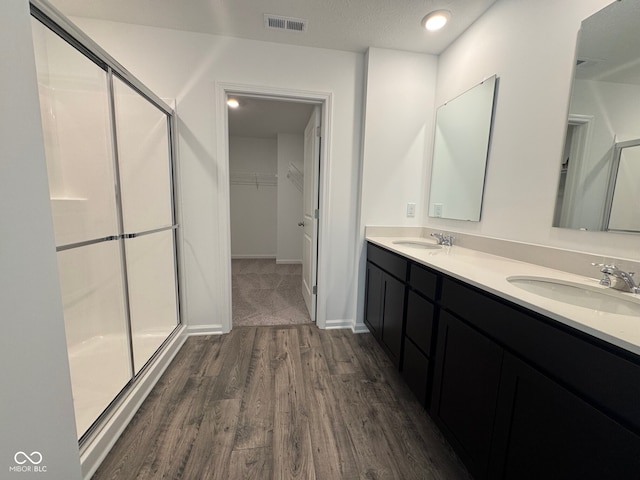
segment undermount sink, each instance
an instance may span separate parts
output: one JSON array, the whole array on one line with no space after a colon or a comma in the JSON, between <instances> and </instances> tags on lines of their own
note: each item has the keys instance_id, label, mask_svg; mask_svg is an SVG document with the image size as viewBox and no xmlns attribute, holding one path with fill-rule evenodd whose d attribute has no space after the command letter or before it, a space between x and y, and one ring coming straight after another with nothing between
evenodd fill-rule
<instances>
[{"instance_id":1,"label":"undermount sink","mask_svg":"<svg viewBox=\"0 0 640 480\"><path fill-rule=\"evenodd\" d=\"M403 240L401 241L397 241L391 242L395 245L399 246L403 246L422 249L438 249L442 248L442 245L436 244L431 242L414 240Z\"/></svg>"},{"instance_id":2,"label":"undermount sink","mask_svg":"<svg viewBox=\"0 0 640 480\"><path fill-rule=\"evenodd\" d=\"M626 298L623 294L608 288L600 288L573 282L543 277L514 276L506 278L509 283L528 292L557 301L602 312L635 316L640 316L640 298L637 302L630 298Z\"/></svg>"}]
</instances>

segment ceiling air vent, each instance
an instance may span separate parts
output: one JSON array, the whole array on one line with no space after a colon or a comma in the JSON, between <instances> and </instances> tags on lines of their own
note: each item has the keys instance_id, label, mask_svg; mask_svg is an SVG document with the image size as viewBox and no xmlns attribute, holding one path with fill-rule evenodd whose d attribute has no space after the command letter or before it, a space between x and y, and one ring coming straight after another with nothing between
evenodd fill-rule
<instances>
[{"instance_id":1,"label":"ceiling air vent","mask_svg":"<svg viewBox=\"0 0 640 480\"><path fill-rule=\"evenodd\" d=\"M602 59L594 58L580 57L576 59L576 66L579 67L586 68L584 67L589 67L589 68L602 61L600 60Z\"/></svg>"},{"instance_id":2,"label":"ceiling air vent","mask_svg":"<svg viewBox=\"0 0 640 480\"><path fill-rule=\"evenodd\" d=\"M265 14L264 16L265 26L266 28L273 29L283 30L295 32L305 32L307 28L307 20L296 18Z\"/></svg>"}]
</instances>

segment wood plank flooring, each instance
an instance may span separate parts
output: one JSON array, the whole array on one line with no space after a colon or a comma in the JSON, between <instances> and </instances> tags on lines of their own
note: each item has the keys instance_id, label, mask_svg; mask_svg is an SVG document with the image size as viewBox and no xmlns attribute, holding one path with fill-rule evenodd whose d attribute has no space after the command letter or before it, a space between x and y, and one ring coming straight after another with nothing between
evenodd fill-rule
<instances>
[{"instance_id":1,"label":"wood plank flooring","mask_svg":"<svg viewBox=\"0 0 640 480\"><path fill-rule=\"evenodd\" d=\"M359 479L430 479L451 480L471 478L433 423L417 402L385 355L370 334L354 335L350 330L320 330L313 324L292 326L238 327L227 335L190 337L184 345L94 476L93 480L115 479L258 480L316 479L320 480Z\"/></svg>"}]
</instances>

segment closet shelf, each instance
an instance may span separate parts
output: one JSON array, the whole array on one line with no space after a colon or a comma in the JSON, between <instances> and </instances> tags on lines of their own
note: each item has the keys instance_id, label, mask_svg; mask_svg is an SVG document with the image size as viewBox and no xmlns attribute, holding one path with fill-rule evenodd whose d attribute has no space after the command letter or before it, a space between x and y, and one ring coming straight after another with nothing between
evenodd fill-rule
<instances>
[{"instance_id":1,"label":"closet shelf","mask_svg":"<svg viewBox=\"0 0 640 480\"><path fill-rule=\"evenodd\" d=\"M277 186L277 175L274 174L264 173L234 172L230 172L230 185L255 185L257 189L260 186Z\"/></svg>"},{"instance_id":2,"label":"closet shelf","mask_svg":"<svg viewBox=\"0 0 640 480\"><path fill-rule=\"evenodd\" d=\"M300 192L303 192L304 180L304 175L302 171L296 167L293 163L289 163L288 171L286 176L294 185Z\"/></svg>"}]
</instances>

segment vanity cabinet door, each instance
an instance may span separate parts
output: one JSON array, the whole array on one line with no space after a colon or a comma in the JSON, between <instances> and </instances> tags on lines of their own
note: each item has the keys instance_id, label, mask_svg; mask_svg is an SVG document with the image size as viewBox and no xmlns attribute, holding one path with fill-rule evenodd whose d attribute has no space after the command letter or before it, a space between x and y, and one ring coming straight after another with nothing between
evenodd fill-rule
<instances>
[{"instance_id":1,"label":"vanity cabinet door","mask_svg":"<svg viewBox=\"0 0 640 480\"><path fill-rule=\"evenodd\" d=\"M365 295L365 303L364 322L367 326L374 337L379 340L382 315L382 270L370 262L367 262L366 272Z\"/></svg>"},{"instance_id":2,"label":"vanity cabinet door","mask_svg":"<svg viewBox=\"0 0 640 480\"><path fill-rule=\"evenodd\" d=\"M427 403L428 385L429 361L428 357L409 339L405 338L402 367L402 375L408 386L424 407Z\"/></svg>"},{"instance_id":3,"label":"vanity cabinet door","mask_svg":"<svg viewBox=\"0 0 640 480\"><path fill-rule=\"evenodd\" d=\"M401 355L404 316L405 284L387 273L369 261L367 267L365 294L365 310L364 321L372 334L383 347L395 365L399 367Z\"/></svg>"},{"instance_id":4,"label":"vanity cabinet door","mask_svg":"<svg viewBox=\"0 0 640 480\"><path fill-rule=\"evenodd\" d=\"M404 283L389 275L383 272L382 277L383 300L380 338L387 351L396 367L400 365L403 331L405 291L406 287Z\"/></svg>"},{"instance_id":5,"label":"vanity cabinet door","mask_svg":"<svg viewBox=\"0 0 640 480\"><path fill-rule=\"evenodd\" d=\"M476 479L486 478L488 467L494 420L498 395L503 355L503 348L454 316L445 311L440 311L438 337L436 352L431 414Z\"/></svg>"},{"instance_id":6,"label":"vanity cabinet door","mask_svg":"<svg viewBox=\"0 0 640 480\"><path fill-rule=\"evenodd\" d=\"M520 360L506 353L503 368L502 381L497 410L490 478L509 480L521 480L549 478L571 480L640 478L640 438L576 395Z\"/></svg>"}]
</instances>

